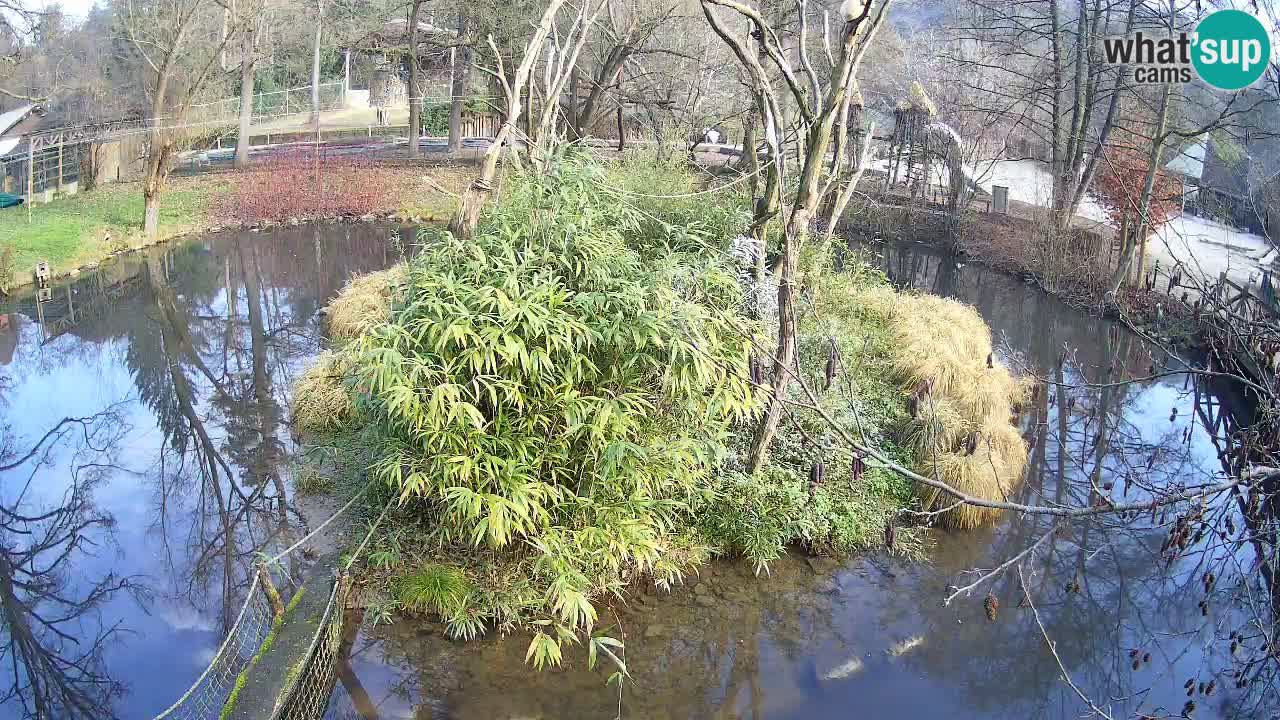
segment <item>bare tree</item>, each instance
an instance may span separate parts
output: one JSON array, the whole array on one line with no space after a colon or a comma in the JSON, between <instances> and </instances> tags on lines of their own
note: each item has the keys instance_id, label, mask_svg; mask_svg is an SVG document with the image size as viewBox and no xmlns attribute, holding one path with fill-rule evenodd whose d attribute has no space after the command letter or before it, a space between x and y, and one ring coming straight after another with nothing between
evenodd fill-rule
<instances>
[{"instance_id":1,"label":"bare tree","mask_svg":"<svg viewBox=\"0 0 1280 720\"><path fill-rule=\"evenodd\" d=\"M795 152L802 162L795 194L784 201L774 194L781 205L789 206L778 273L778 335L776 349L772 354L773 368L768 409L756 432L748 465L751 473L762 467L781 420L796 350L794 295L800 278L799 255L807 240L819 206L831 188L825 183L828 155L838 118L845 114L855 92L858 67L866 51L886 17L892 0L843 3L838 55L830 58L831 69L825 90L808 51L809 7L807 0L797 2L799 21L796 44L799 72L787 54L781 35L758 11L735 0L701 0L704 14L716 33L731 48L741 64L748 69L764 123L764 136L771 160L770 181L775 189L782 187L785 151L782 138L784 124L781 98L785 96L795 105L801 120ZM752 35L760 45L759 53L750 47L750 41L733 33L718 15L715 6L731 10L750 23ZM757 218L774 214L771 206L757 209ZM765 67L766 61L780 78L777 82Z\"/></svg>"},{"instance_id":2,"label":"bare tree","mask_svg":"<svg viewBox=\"0 0 1280 720\"><path fill-rule=\"evenodd\" d=\"M310 120L311 124L318 128L320 123L320 72L321 50L324 15L324 0L316 0L315 28L311 72L311 113Z\"/></svg>"},{"instance_id":3,"label":"bare tree","mask_svg":"<svg viewBox=\"0 0 1280 720\"><path fill-rule=\"evenodd\" d=\"M449 227L454 235L460 238L470 237L478 223L481 210L492 192L500 157L507 143L514 139L523 110L523 98L533 68L541 56L542 48L554 25L558 13L565 0L549 0L532 37L524 47L523 56L510 81L506 76L500 53L491 35L488 41L498 67L493 70L481 68L499 83L505 96L505 111L503 123L485 154L480 173L464 193L458 210Z\"/></svg>"},{"instance_id":4,"label":"bare tree","mask_svg":"<svg viewBox=\"0 0 1280 720\"><path fill-rule=\"evenodd\" d=\"M452 154L457 153L461 147L462 115L471 67L472 49L468 37L470 18L468 12L460 7L457 14L457 35L458 43L453 49L451 73L451 92L447 151Z\"/></svg>"},{"instance_id":5,"label":"bare tree","mask_svg":"<svg viewBox=\"0 0 1280 720\"><path fill-rule=\"evenodd\" d=\"M240 103L238 119L238 130L234 161L235 168L245 168L249 160L250 136L253 112L256 72L259 59L259 46L260 32L265 20L265 3L258 0L240 0L231 17L238 29L240 40Z\"/></svg>"},{"instance_id":6,"label":"bare tree","mask_svg":"<svg viewBox=\"0 0 1280 720\"><path fill-rule=\"evenodd\" d=\"M412 0L410 4L407 23L408 29L408 61L409 71L408 94L409 105L408 156L417 159L420 155L420 146L422 101L419 41L419 15L424 0Z\"/></svg>"},{"instance_id":7,"label":"bare tree","mask_svg":"<svg viewBox=\"0 0 1280 720\"><path fill-rule=\"evenodd\" d=\"M189 108L219 64L224 46L236 35L231 31L220 38L224 5L216 0L128 0L122 19L124 31L134 50L147 69L150 106L148 134L148 151L143 185L144 207L144 234L153 238L158 231L160 202L169 175L171 158Z\"/></svg>"},{"instance_id":8,"label":"bare tree","mask_svg":"<svg viewBox=\"0 0 1280 720\"><path fill-rule=\"evenodd\" d=\"M576 87L569 95L571 126L577 137L587 136L598 119L606 92L617 86L623 70L629 60L639 52L659 30L676 16L677 5L669 1L660 3L640 2L633 0L610 0L606 4L608 20L600 36L604 41L598 49L599 57L594 60L586 97L579 103Z\"/></svg>"}]
</instances>

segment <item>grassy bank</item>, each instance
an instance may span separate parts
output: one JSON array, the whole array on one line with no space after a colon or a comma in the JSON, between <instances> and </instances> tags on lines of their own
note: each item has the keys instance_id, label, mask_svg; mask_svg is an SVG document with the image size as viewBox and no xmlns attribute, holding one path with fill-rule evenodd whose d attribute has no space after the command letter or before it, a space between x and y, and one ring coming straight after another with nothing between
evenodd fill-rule
<instances>
[{"instance_id":1,"label":"grassy bank","mask_svg":"<svg viewBox=\"0 0 1280 720\"><path fill-rule=\"evenodd\" d=\"M15 284L29 283L31 270L38 261L48 261L55 273L61 274L101 259L114 252L139 246L142 241L143 200L139 183L107 185L50 203L32 205L29 224L25 206L0 210L0 248L10 247ZM176 182L166 198L160 214L160 238L164 239L205 227L212 202L224 191L225 184L204 179L192 180L184 179Z\"/></svg>"},{"instance_id":2,"label":"grassy bank","mask_svg":"<svg viewBox=\"0 0 1280 720\"><path fill-rule=\"evenodd\" d=\"M404 266L356 280L327 309L334 345L294 388L293 419L314 444L331 444L352 476L366 468L395 513L369 554L364 573L371 587L388 589L374 616L401 611L439 616L456 638L523 628L535 635L528 654L534 665L556 664L567 644L587 642L593 657L613 646L595 636L599 604L639 583L669 587L714 555L742 556L762 572L790 546L814 553L843 553L880 545L901 509L938 503L887 468L873 466L851 450L798 389L766 468L748 475L744 461L763 398L752 379L753 363L770 344L768 323L751 319L727 248L749 219L747 198L729 193L675 199L699 187L698 180L679 169L626 159L607 165L567 161L548 176L515 175L504 180L501 204L488 209L474 238L463 244L442 233L423 235L424 250ZM969 490L998 496L1013 487L1026 450L1008 422L1022 387L990 358L990 332L971 309L947 300L896 294L880 275L861 265L836 276L820 257L812 265L800 325L801 373L839 428L917 470L964 466L949 476ZM908 528L895 533L897 552L918 551L920 536ZM988 519L947 513L940 515L949 526L968 527Z\"/></svg>"},{"instance_id":3,"label":"grassy bank","mask_svg":"<svg viewBox=\"0 0 1280 720\"><path fill-rule=\"evenodd\" d=\"M247 171L172 178L161 204L159 233L156 242L218 226L326 218L342 215L394 214L406 220L427 222L447 219L456 203L456 196L464 186L464 175L455 169L406 166L328 167L320 169L326 182L316 185L311 164L303 169L264 165ZM30 224L25 206L0 211L0 290L30 284L32 267L39 261L47 261L58 276L97 262L114 253L144 246L148 242L142 235L143 200L140 183L111 184L31 208Z\"/></svg>"}]
</instances>

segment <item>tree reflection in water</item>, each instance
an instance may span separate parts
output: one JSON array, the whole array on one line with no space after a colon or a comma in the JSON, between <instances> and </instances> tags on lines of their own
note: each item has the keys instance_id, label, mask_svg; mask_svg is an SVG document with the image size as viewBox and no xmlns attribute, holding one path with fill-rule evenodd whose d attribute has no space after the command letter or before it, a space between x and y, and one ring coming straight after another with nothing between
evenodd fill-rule
<instances>
[{"instance_id":1,"label":"tree reflection in water","mask_svg":"<svg viewBox=\"0 0 1280 720\"><path fill-rule=\"evenodd\" d=\"M15 709L16 717L147 717L171 703L200 671L241 605L252 559L305 531L307 513L325 510L300 508L291 491L288 468L293 447L285 425L289 386L323 342L319 310L352 274L384 268L396 255L385 228L340 225L281 229L271 234L225 234L130 254L54 288L54 302L43 307L46 326L39 326L33 297L17 297L0 310L9 321L0 331L0 403L12 403L13 448L45 432L36 419L110 398L123 425L115 432L120 457L75 474L64 526L50 526L49 533L81 526L82 540L57 568L71 586L98 574L123 586L107 596L56 591L62 599L92 598L110 633L80 664L112 672L99 686L102 702L88 714ZM1 498L11 514L34 516L32 494L21 494L30 470L18 482L7 472L0 479ZM61 491L72 468L64 454L49 454L41 495ZM89 624L64 623L61 647L85 651L97 636ZM116 534L119 553L87 555L86 549L110 536L112 515L130 520ZM109 599L147 589L145 608ZM31 566L11 563L18 575ZM301 569L294 564L285 570L297 577ZM4 548L16 545L5 531ZM96 488L97 508L88 498ZM23 536L20 552L33 537Z\"/></svg>"},{"instance_id":2,"label":"tree reflection in water","mask_svg":"<svg viewBox=\"0 0 1280 720\"><path fill-rule=\"evenodd\" d=\"M98 611L114 595L127 592L140 598L145 592L130 578L111 572L87 578L74 571L84 555L108 542L114 519L94 506L92 491L103 475L114 470L113 455L125 430L120 415L112 408L89 418L65 418L36 441L18 435L9 424L0 427L0 617L3 621L0 660L11 685L0 694L0 707L17 707L25 718L98 719L116 717L112 704L124 691L122 684L113 679L105 663L104 650L122 630L118 624L100 618ZM26 500L33 481L66 446L72 446L68 486L59 503L43 505Z\"/></svg>"}]
</instances>

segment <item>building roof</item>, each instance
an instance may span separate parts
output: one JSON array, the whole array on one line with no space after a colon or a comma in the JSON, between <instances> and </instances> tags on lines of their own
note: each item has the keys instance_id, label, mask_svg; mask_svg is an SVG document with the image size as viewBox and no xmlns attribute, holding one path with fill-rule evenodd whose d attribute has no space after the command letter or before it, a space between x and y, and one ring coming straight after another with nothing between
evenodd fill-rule
<instances>
[{"instance_id":1,"label":"building roof","mask_svg":"<svg viewBox=\"0 0 1280 720\"><path fill-rule=\"evenodd\" d=\"M0 114L0 136L3 136L24 120L34 112L40 114L41 108L34 104L28 104Z\"/></svg>"},{"instance_id":2,"label":"building roof","mask_svg":"<svg viewBox=\"0 0 1280 720\"><path fill-rule=\"evenodd\" d=\"M1206 140L1201 140L1191 144L1175 155L1166 165L1167 170L1199 180L1203 177L1206 148Z\"/></svg>"}]
</instances>

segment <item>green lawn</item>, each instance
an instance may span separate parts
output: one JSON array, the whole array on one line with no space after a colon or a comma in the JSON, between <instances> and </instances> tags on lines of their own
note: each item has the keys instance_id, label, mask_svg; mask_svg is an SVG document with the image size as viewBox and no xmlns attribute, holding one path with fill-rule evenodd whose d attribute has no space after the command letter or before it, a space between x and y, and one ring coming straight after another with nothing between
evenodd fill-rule
<instances>
[{"instance_id":1,"label":"green lawn","mask_svg":"<svg viewBox=\"0 0 1280 720\"><path fill-rule=\"evenodd\" d=\"M88 263L95 262L115 251L142 245L143 200L140 183L108 185L46 204L34 204L31 209L29 222L26 206L0 210L0 246L13 246L13 276L16 284L29 282L32 268L40 259L49 261L55 273L64 273ZM162 199L160 238L171 237L203 226L208 212L222 185L204 180L175 179Z\"/></svg>"},{"instance_id":2,"label":"green lawn","mask_svg":"<svg viewBox=\"0 0 1280 720\"><path fill-rule=\"evenodd\" d=\"M13 249L10 277L0 268L0 285L19 286L31 282L34 264L47 259L56 275L99 261L117 251L146 245L142 236L143 199L140 183L107 185L44 205L32 205L30 221L25 206L0 210L0 262L9 246ZM456 207L457 197L469 182L470 172L459 169L400 167L383 172L391 188L377 212L398 212L402 218L429 222L446 220ZM233 192L242 178L234 173L207 176L172 178L162 199L159 241L219 223L214 216L221 201ZM296 208L297 215L304 216L308 208ZM241 221L252 222L254 218L239 217Z\"/></svg>"}]
</instances>

